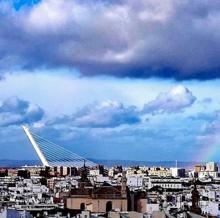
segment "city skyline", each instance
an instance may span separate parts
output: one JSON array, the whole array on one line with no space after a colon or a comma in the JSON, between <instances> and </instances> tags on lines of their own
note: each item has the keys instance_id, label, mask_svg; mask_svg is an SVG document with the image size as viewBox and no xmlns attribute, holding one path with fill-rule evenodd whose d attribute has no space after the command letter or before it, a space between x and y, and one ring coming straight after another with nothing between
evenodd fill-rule
<instances>
[{"instance_id":1,"label":"city skyline","mask_svg":"<svg viewBox=\"0 0 220 218\"><path fill-rule=\"evenodd\" d=\"M21 129L21 125L28 125L41 135L86 158L159 161L203 161L220 161L219 135L220 123L220 102L219 87L220 83L219 34L220 1L207 2L185 1L181 3L173 0L159 1L141 1L137 3L132 0L110 1L87 0L83 1L72 0L60 1L44 0L40 1L20 0L0 1L0 73L1 77L0 84L0 159L18 159L31 160L37 157Z\"/></svg>"}]
</instances>

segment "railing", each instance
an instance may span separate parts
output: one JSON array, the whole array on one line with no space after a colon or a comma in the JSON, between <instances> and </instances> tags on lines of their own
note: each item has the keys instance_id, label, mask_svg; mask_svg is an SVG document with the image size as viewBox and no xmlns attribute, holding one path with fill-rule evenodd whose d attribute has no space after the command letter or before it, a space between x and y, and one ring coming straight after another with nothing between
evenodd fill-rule
<instances>
[{"instance_id":1,"label":"railing","mask_svg":"<svg viewBox=\"0 0 220 218\"><path fill-rule=\"evenodd\" d=\"M122 199L123 198L121 194L94 194L93 193L92 198L110 199Z\"/></svg>"}]
</instances>

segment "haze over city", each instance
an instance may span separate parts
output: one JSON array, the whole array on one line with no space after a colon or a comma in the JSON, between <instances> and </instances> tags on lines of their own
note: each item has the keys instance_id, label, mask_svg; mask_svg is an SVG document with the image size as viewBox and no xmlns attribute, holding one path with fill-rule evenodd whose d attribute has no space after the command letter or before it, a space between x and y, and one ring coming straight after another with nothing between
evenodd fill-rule
<instances>
[{"instance_id":1,"label":"haze over city","mask_svg":"<svg viewBox=\"0 0 220 218\"><path fill-rule=\"evenodd\" d=\"M213 160L219 162L220 150L219 146L220 114L220 96L219 92L220 78L220 45L219 41L220 27L220 1L206 1L188 0L184 1L166 0L118 0L85 0L81 1L73 0L9 0L0 2L0 102L0 159L29 160L38 159L20 126L26 125L48 139L70 150L87 158L117 160L171 161L176 160L201 162Z\"/></svg>"}]
</instances>

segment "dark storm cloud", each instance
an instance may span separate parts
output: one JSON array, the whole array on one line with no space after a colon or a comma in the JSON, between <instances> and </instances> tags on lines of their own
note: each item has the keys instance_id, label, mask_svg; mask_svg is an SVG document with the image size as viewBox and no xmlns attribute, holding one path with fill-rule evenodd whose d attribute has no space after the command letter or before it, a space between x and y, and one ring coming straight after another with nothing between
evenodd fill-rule
<instances>
[{"instance_id":1,"label":"dark storm cloud","mask_svg":"<svg viewBox=\"0 0 220 218\"><path fill-rule=\"evenodd\" d=\"M87 76L103 74L121 77L137 77L142 78L155 76L156 77L183 79L211 79L220 77L220 45L219 41L220 35L220 4L219 0L207 1L187 0L183 1L171 0L145 0L137 1L133 0L113 1L91 1L63 0L58 1L50 0L43 0L31 7L24 7L17 11L13 10L12 6L4 2L0 2L0 66L2 71L20 68L35 69L41 67L55 68L64 67L79 69L82 74Z\"/></svg>"}]
</instances>

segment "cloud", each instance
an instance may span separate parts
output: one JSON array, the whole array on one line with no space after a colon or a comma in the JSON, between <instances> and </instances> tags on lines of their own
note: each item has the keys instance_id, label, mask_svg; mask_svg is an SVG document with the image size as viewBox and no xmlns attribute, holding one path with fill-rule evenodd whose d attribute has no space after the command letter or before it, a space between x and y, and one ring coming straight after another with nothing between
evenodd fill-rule
<instances>
[{"instance_id":1,"label":"cloud","mask_svg":"<svg viewBox=\"0 0 220 218\"><path fill-rule=\"evenodd\" d=\"M42 67L53 68L64 67L78 69L82 74L87 76L103 74L121 77L157 77L183 79L211 79L220 77L220 64L219 60L220 52L219 38L220 34L220 4L219 0L213 0L211 4L207 1L188 0L184 1L168 0L145 0L137 1L133 0L107 1L89 0L85 1L73 0L43 0L29 7L22 7L17 11L9 4L4 1L0 1L0 44L1 48L0 55L0 67L2 71L20 68L34 69Z\"/></svg>"},{"instance_id":2,"label":"cloud","mask_svg":"<svg viewBox=\"0 0 220 218\"><path fill-rule=\"evenodd\" d=\"M203 98L203 99L198 101L198 103L205 104L209 104L213 102L213 99L209 97L205 98Z\"/></svg>"},{"instance_id":3,"label":"cloud","mask_svg":"<svg viewBox=\"0 0 220 218\"><path fill-rule=\"evenodd\" d=\"M28 101L22 100L16 97L10 97L1 103L0 108L0 126L9 126L13 125L30 124L38 121L42 119L44 112L39 106L32 104Z\"/></svg>"},{"instance_id":4,"label":"cloud","mask_svg":"<svg viewBox=\"0 0 220 218\"><path fill-rule=\"evenodd\" d=\"M173 160L174 156L181 160L184 158L189 161L193 159L195 153L200 149L196 139L197 135L201 133L200 127L202 123L200 123L182 116L182 114L175 114L175 119L171 116L163 116L162 119L156 122L150 120L147 125L143 123L138 123L135 125L126 125L119 128L89 128L91 129L73 127L73 124L68 123L65 125L48 125L38 130L38 134L43 136L77 153L81 154L85 152L87 157L94 157L102 159L114 159L122 157L126 159L147 160Z\"/></svg>"},{"instance_id":5,"label":"cloud","mask_svg":"<svg viewBox=\"0 0 220 218\"><path fill-rule=\"evenodd\" d=\"M209 123L211 123L215 121L219 120L220 111L218 110L212 112L206 113L208 112L199 112L198 114L190 116L189 118L196 121L200 120L201 121L205 121Z\"/></svg>"},{"instance_id":6,"label":"cloud","mask_svg":"<svg viewBox=\"0 0 220 218\"><path fill-rule=\"evenodd\" d=\"M186 108L191 106L196 100L196 98L188 89L181 85L174 87L167 92L161 93L153 100L149 102L144 105L143 109L139 109L135 106L126 106L116 101L107 100L99 103L95 103L84 106L72 115L65 115L48 121L47 125L66 126L85 128L113 128L122 125L126 124L130 125L149 122L149 118L145 115L154 114L173 113L182 112Z\"/></svg>"},{"instance_id":7,"label":"cloud","mask_svg":"<svg viewBox=\"0 0 220 218\"><path fill-rule=\"evenodd\" d=\"M161 93L152 101L144 105L143 112L144 113L170 113L182 112L185 108L189 107L195 102L196 98L188 89L181 85L180 85L173 87L170 91L162 93Z\"/></svg>"},{"instance_id":8,"label":"cloud","mask_svg":"<svg viewBox=\"0 0 220 218\"><path fill-rule=\"evenodd\" d=\"M89 127L98 128L107 128L107 127L111 128L119 126L125 124L135 124L140 122L139 113L136 108L132 106L128 107L126 107L122 104L114 101L104 101L99 104L94 104L88 105L81 109L77 112L71 116L67 116L67 115L49 122L48 124L58 125L62 125L62 124L71 126L80 127L86 127L91 128Z\"/></svg>"}]
</instances>

